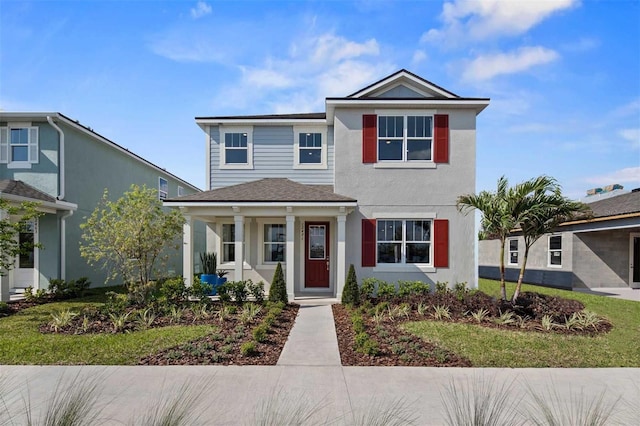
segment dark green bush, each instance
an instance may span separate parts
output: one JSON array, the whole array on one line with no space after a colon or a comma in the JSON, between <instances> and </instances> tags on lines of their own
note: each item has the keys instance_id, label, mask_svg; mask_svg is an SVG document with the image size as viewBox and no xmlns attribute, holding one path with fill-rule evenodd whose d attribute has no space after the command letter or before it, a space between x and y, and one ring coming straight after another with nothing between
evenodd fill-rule
<instances>
[{"instance_id":1,"label":"dark green bush","mask_svg":"<svg viewBox=\"0 0 640 426\"><path fill-rule=\"evenodd\" d=\"M106 301L103 309L109 314L118 314L124 312L129 305L129 299L126 294L117 293L112 291L105 293Z\"/></svg>"},{"instance_id":2,"label":"dark green bush","mask_svg":"<svg viewBox=\"0 0 640 426\"><path fill-rule=\"evenodd\" d=\"M362 300L370 299L374 297L376 289L376 285L378 281L376 278L369 277L362 280L362 283L360 289L360 296Z\"/></svg>"},{"instance_id":3,"label":"dark green bush","mask_svg":"<svg viewBox=\"0 0 640 426\"><path fill-rule=\"evenodd\" d=\"M256 344L254 341L249 341L241 345L241 354L244 356L252 356L256 354L257 353Z\"/></svg>"},{"instance_id":4,"label":"dark green bush","mask_svg":"<svg viewBox=\"0 0 640 426\"><path fill-rule=\"evenodd\" d=\"M444 294L448 292L449 290L448 286L448 282L443 282L437 281L436 284L436 293L440 294Z\"/></svg>"},{"instance_id":5,"label":"dark green bush","mask_svg":"<svg viewBox=\"0 0 640 426\"><path fill-rule=\"evenodd\" d=\"M262 342L266 340L268 332L269 326L264 323L254 328L253 333L253 337L256 342Z\"/></svg>"},{"instance_id":6,"label":"dark green bush","mask_svg":"<svg viewBox=\"0 0 640 426\"><path fill-rule=\"evenodd\" d=\"M32 286L29 286L25 289L24 294L25 300L28 302L34 302L38 303L42 302L46 299L47 295L47 291L43 289L38 289L34 292Z\"/></svg>"},{"instance_id":7,"label":"dark green bush","mask_svg":"<svg viewBox=\"0 0 640 426\"><path fill-rule=\"evenodd\" d=\"M378 283L377 296L379 298L391 298L395 296L396 294L396 289L395 284L386 282L387 281L381 281Z\"/></svg>"},{"instance_id":8,"label":"dark green bush","mask_svg":"<svg viewBox=\"0 0 640 426\"><path fill-rule=\"evenodd\" d=\"M10 313L9 305L5 302L0 302L0 315L5 315Z\"/></svg>"},{"instance_id":9,"label":"dark green bush","mask_svg":"<svg viewBox=\"0 0 640 426\"><path fill-rule=\"evenodd\" d=\"M231 293L231 282L227 282L217 287L217 293L221 302L226 303L230 302L232 298Z\"/></svg>"},{"instance_id":10,"label":"dark green bush","mask_svg":"<svg viewBox=\"0 0 640 426\"><path fill-rule=\"evenodd\" d=\"M360 302L359 288L355 271L354 265L351 264L348 271L347 278L344 289L343 288L341 303L346 304L357 306Z\"/></svg>"},{"instance_id":11,"label":"dark green bush","mask_svg":"<svg viewBox=\"0 0 640 426\"><path fill-rule=\"evenodd\" d=\"M364 344L361 349L362 352L367 355L373 356L377 356L380 352L378 342L372 339L368 339Z\"/></svg>"},{"instance_id":12,"label":"dark green bush","mask_svg":"<svg viewBox=\"0 0 640 426\"><path fill-rule=\"evenodd\" d=\"M240 303L244 303L247 299L248 293L247 288L247 284L252 283L251 279L246 281L241 281L227 282L231 293L235 302Z\"/></svg>"},{"instance_id":13,"label":"dark green bush","mask_svg":"<svg viewBox=\"0 0 640 426\"><path fill-rule=\"evenodd\" d=\"M361 332L356 334L355 339L355 345L357 349L363 348L365 344L369 339L369 335L365 332Z\"/></svg>"},{"instance_id":14,"label":"dark green bush","mask_svg":"<svg viewBox=\"0 0 640 426\"><path fill-rule=\"evenodd\" d=\"M212 288L212 284L203 283L198 276L194 276L192 286L188 290L188 294L193 297L206 301L209 300L207 296L211 294Z\"/></svg>"},{"instance_id":15,"label":"dark green bush","mask_svg":"<svg viewBox=\"0 0 640 426\"><path fill-rule=\"evenodd\" d=\"M188 294L188 291L184 281L183 277L179 276L175 276L162 281L159 292L160 292L160 297L168 303L171 304L178 304L184 302Z\"/></svg>"},{"instance_id":16,"label":"dark green bush","mask_svg":"<svg viewBox=\"0 0 640 426\"><path fill-rule=\"evenodd\" d=\"M264 300L264 282L262 281L258 281L260 282L254 284L251 280L248 280L247 285L249 293L251 294L257 303L262 303Z\"/></svg>"},{"instance_id":17,"label":"dark green bush","mask_svg":"<svg viewBox=\"0 0 640 426\"><path fill-rule=\"evenodd\" d=\"M420 281L398 281L399 285L399 289L398 292L399 296L420 295L425 295L430 293L430 284Z\"/></svg>"},{"instance_id":18,"label":"dark green bush","mask_svg":"<svg viewBox=\"0 0 640 426\"><path fill-rule=\"evenodd\" d=\"M288 303L288 298L285 280L284 279L281 263L278 261L271 284L269 291L268 301Z\"/></svg>"}]
</instances>

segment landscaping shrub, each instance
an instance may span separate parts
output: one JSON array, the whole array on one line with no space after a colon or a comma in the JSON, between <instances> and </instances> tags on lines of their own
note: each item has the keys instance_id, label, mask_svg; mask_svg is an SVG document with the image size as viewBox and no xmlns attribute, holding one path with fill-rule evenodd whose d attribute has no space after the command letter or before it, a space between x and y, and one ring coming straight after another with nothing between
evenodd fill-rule
<instances>
[{"instance_id":1,"label":"landscaping shrub","mask_svg":"<svg viewBox=\"0 0 640 426\"><path fill-rule=\"evenodd\" d=\"M347 275L347 279L343 290L341 303L346 304L354 305L355 306L359 305L360 301L359 289L356 276L355 269L353 264L351 264Z\"/></svg>"},{"instance_id":2,"label":"landscaping shrub","mask_svg":"<svg viewBox=\"0 0 640 426\"><path fill-rule=\"evenodd\" d=\"M268 301L288 303L288 298L285 280L284 279L281 263L278 261L271 284L269 291Z\"/></svg>"},{"instance_id":3,"label":"landscaping shrub","mask_svg":"<svg viewBox=\"0 0 640 426\"><path fill-rule=\"evenodd\" d=\"M217 287L217 293L221 302L226 303L230 302L232 298L231 293L231 282L227 282Z\"/></svg>"},{"instance_id":4,"label":"landscaping shrub","mask_svg":"<svg viewBox=\"0 0 640 426\"><path fill-rule=\"evenodd\" d=\"M256 344L254 341L250 341L241 345L241 352L243 356L252 356L256 354L257 354Z\"/></svg>"},{"instance_id":5,"label":"landscaping shrub","mask_svg":"<svg viewBox=\"0 0 640 426\"><path fill-rule=\"evenodd\" d=\"M422 295L429 294L431 290L430 284L420 281L398 281L399 286L398 295L401 296L418 295Z\"/></svg>"},{"instance_id":6,"label":"landscaping shrub","mask_svg":"<svg viewBox=\"0 0 640 426\"><path fill-rule=\"evenodd\" d=\"M436 284L436 293L440 294L447 293L449 290L448 286L448 282L443 282L437 281Z\"/></svg>"},{"instance_id":7,"label":"landscaping shrub","mask_svg":"<svg viewBox=\"0 0 640 426\"><path fill-rule=\"evenodd\" d=\"M203 283L198 276L194 276L192 286L188 290L188 295L199 299L204 302L211 300L207 296L211 294L212 288L212 284Z\"/></svg>"},{"instance_id":8,"label":"landscaping shrub","mask_svg":"<svg viewBox=\"0 0 640 426\"><path fill-rule=\"evenodd\" d=\"M251 280L248 280L247 285L249 293L251 294L257 303L262 303L264 300L264 282L262 281L258 281L260 282L254 284Z\"/></svg>"},{"instance_id":9,"label":"landscaping shrub","mask_svg":"<svg viewBox=\"0 0 640 426\"><path fill-rule=\"evenodd\" d=\"M34 294L33 287L29 286L25 289L24 294L25 300L28 302L43 302L47 296L47 291L43 289L37 289Z\"/></svg>"},{"instance_id":10,"label":"landscaping shrub","mask_svg":"<svg viewBox=\"0 0 640 426\"><path fill-rule=\"evenodd\" d=\"M267 324L263 323L255 328L254 329L252 334L255 341L261 343L259 342L263 342L266 340L269 327Z\"/></svg>"},{"instance_id":11,"label":"landscaping shrub","mask_svg":"<svg viewBox=\"0 0 640 426\"><path fill-rule=\"evenodd\" d=\"M110 291L105 293L106 299L103 309L107 314L114 313L119 313L124 312L129 304L129 300L126 294L123 294Z\"/></svg>"},{"instance_id":12,"label":"landscaping shrub","mask_svg":"<svg viewBox=\"0 0 640 426\"><path fill-rule=\"evenodd\" d=\"M378 282L377 297L381 299L388 299L396 296L396 288L393 283L389 283L381 280Z\"/></svg>"},{"instance_id":13,"label":"landscaping shrub","mask_svg":"<svg viewBox=\"0 0 640 426\"><path fill-rule=\"evenodd\" d=\"M246 286L247 288L247 283L252 283L251 279L246 281L239 281L229 282L228 285L233 296L234 301L237 303L244 303L247 299L248 292Z\"/></svg>"},{"instance_id":14,"label":"landscaping shrub","mask_svg":"<svg viewBox=\"0 0 640 426\"><path fill-rule=\"evenodd\" d=\"M169 278L162 281L160 285L160 297L164 300L170 304L178 304L184 302L188 294L188 291L183 278L184 277L178 276Z\"/></svg>"},{"instance_id":15,"label":"landscaping shrub","mask_svg":"<svg viewBox=\"0 0 640 426\"><path fill-rule=\"evenodd\" d=\"M360 296L362 300L370 299L374 297L376 289L376 283L379 281L375 278L369 277L362 280L362 283L360 289Z\"/></svg>"},{"instance_id":16,"label":"landscaping shrub","mask_svg":"<svg viewBox=\"0 0 640 426\"><path fill-rule=\"evenodd\" d=\"M10 313L10 309L8 304L5 302L0 302L0 315L5 315Z\"/></svg>"}]
</instances>

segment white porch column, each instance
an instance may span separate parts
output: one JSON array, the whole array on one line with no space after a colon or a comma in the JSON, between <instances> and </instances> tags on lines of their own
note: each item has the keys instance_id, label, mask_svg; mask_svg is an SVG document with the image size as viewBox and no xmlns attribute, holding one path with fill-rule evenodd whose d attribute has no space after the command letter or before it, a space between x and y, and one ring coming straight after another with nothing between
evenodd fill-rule
<instances>
[{"instance_id":1,"label":"white porch column","mask_svg":"<svg viewBox=\"0 0 640 426\"><path fill-rule=\"evenodd\" d=\"M346 215L339 215L337 218L337 236L336 271L337 277L336 284L336 296L340 301L346 280L346 266L345 262L346 258Z\"/></svg>"},{"instance_id":2,"label":"white porch column","mask_svg":"<svg viewBox=\"0 0 640 426\"><path fill-rule=\"evenodd\" d=\"M243 281L244 248L244 216L240 215L234 216L235 232L235 262L234 277L234 281Z\"/></svg>"},{"instance_id":3,"label":"white porch column","mask_svg":"<svg viewBox=\"0 0 640 426\"><path fill-rule=\"evenodd\" d=\"M293 302L295 295L294 287L295 279L295 227L295 215L286 215L286 269L285 276L287 292L289 302Z\"/></svg>"},{"instance_id":4,"label":"white porch column","mask_svg":"<svg viewBox=\"0 0 640 426\"><path fill-rule=\"evenodd\" d=\"M185 215L185 223L183 226L183 278L187 287L191 286L193 282L193 235L194 237L193 228L193 220L191 216Z\"/></svg>"}]
</instances>

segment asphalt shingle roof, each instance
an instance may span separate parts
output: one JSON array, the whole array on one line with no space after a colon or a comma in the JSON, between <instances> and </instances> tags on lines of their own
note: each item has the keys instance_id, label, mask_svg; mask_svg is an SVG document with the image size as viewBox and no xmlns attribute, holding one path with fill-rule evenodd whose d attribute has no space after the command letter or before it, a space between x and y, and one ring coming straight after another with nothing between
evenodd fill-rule
<instances>
[{"instance_id":1,"label":"asphalt shingle roof","mask_svg":"<svg viewBox=\"0 0 640 426\"><path fill-rule=\"evenodd\" d=\"M640 212L640 191L631 192L600 200L587 204L593 212L593 217L605 217Z\"/></svg>"},{"instance_id":2,"label":"asphalt shingle roof","mask_svg":"<svg viewBox=\"0 0 640 426\"><path fill-rule=\"evenodd\" d=\"M19 180L3 179L5 180L0 180L0 193L5 194L9 194L26 198L43 201L55 203L55 198Z\"/></svg>"},{"instance_id":3,"label":"asphalt shingle roof","mask_svg":"<svg viewBox=\"0 0 640 426\"><path fill-rule=\"evenodd\" d=\"M355 202L355 199L334 193L332 185L315 185L303 184L284 178L267 178L259 180L230 186L222 188L188 195L167 200L179 202L289 202L326 202L330 203Z\"/></svg>"}]
</instances>

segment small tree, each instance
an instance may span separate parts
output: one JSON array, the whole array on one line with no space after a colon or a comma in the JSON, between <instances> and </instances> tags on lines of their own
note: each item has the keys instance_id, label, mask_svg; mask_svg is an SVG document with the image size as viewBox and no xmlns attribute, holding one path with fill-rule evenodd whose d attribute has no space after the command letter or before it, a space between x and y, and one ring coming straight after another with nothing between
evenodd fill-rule
<instances>
[{"instance_id":1,"label":"small tree","mask_svg":"<svg viewBox=\"0 0 640 426\"><path fill-rule=\"evenodd\" d=\"M18 205L11 204L5 199L0 198L0 275L3 275L15 266L15 258L20 254L26 254L35 247L42 247L42 244L26 243L20 244L19 239L19 234L27 229L30 222L43 215L43 213L36 210L38 203L32 202L24 202Z\"/></svg>"},{"instance_id":2,"label":"small tree","mask_svg":"<svg viewBox=\"0 0 640 426\"><path fill-rule=\"evenodd\" d=\"M129 191L116 201L110 201L106 188L99 204L87 220L81 227L84 231L80 248L81 254L91 266L98 264L109 271L108 281L120 274L126 284L146 288L158 264L164 264L170 255L163 250L170 248L177 250L180 246L178 238L182 233L184 218L178 210L165 211L155 189L132 185Z\"/></svg>"},{"instance_id":3,"label":"small tree","mask_svg":"<svg viewBox=\"0 0 640 426\"><path fill-rule=\"evenodd\" d=\"M274 302L281 302L288 303L288 298L287 291L281 264L282 263L278 262L276 269L274 273L269 292L268 300Z\"/></svg>"},{"instance_id":4,"label":"small tree","mask_svg":"<svg viewBox=\"0 0 640 426\"><path fill-rule=\"evenodd\" d=\"M358 305L360 301L359 289L355 270L353 264L351 264L348 271L347 278L344 289L343 288L341 303L344 304Z\"/></svg>"}]
</instances>

